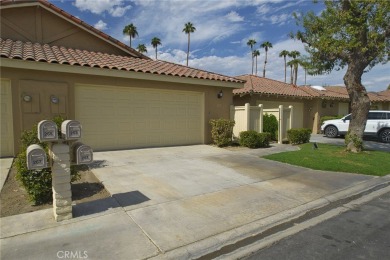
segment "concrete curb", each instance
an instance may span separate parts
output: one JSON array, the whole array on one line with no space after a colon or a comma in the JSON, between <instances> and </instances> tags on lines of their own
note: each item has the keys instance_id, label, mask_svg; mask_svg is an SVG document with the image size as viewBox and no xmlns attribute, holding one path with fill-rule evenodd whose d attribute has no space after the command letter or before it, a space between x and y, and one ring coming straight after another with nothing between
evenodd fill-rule
<instances>
[{"instance_id":1,"label":"concrete curb","mask_svg":"<svg viewBox=\"0 0 390 260\"><path fill-rule=\"evenodd\" d=\"M389 192L390 192L390 186L381 189L373 192L364 197L350 202L340 207L331 210L319 216L299 224L281 232L273 234L259 242L251 244L245 247L239 249L231 253L220 256L214 259L241 259L248 256L253 253L265 248L269 247L281 240L304 230L310 228L327 220L359 206Z\"/></svg>"},{"instance_id":2,"label":"concrete curb","mask_svg":"<svg viewBox=\"0 0 390 260\"><path fill-rule=\"evenodd\" d=\"M390 176L372 178L371 180L362 182L349 188L343 190L297 207L283 211L274 215L264 218L219 234L204 239L182 247L166 252L150 259L198 259L209 255L215 253L225 247L229 246L233 246L245 239L253 237L282 224L287 223L302 216L311 211L320 209L327 206L332 203L368 193L372 193L374 189L379 188L384 185L390 185ZM348 210L346 206L344 210Z\"/></svg>"}]
</instances>

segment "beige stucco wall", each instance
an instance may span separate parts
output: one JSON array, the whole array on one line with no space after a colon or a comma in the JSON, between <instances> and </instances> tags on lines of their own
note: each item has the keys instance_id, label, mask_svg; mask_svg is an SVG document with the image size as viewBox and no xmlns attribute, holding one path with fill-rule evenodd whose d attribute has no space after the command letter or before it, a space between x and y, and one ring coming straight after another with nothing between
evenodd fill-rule
<instances>
[{"instance_id":1,"label":"beige stucco wall","mask_svg":"<svg viewBox=\"0 0 390 260\"><path fill-rule=\"evenodd\" d=\"M17 153L19 149L19 143L21 131L31 128L32 125L42 120L57 114L55 109L51 107L51 103L46 101L52 94L62 96L66 99L66 105L65 110L61 110L62 114L71 119L75 117L75 103L74 101L76 84L86 84L129 87L138 87L156 89L183 90L200 92L204 94L205 99L204 110L204 131L205 143L211 143L211 128L209 124L209 119L222 118L230 119L230 105L233 105L232 89L230 88L178 83L131 79L112 77L83 75L68 73L48 72L31 70L6 68L2 68L2 73L1 77L10 80L11 84L13 103L13 119L15 152ZM32 93L40 93L39 99L41 99L39 111L30 109L27 112L22 101L22 93L29 91ZM224 98L218 99L217 94L222 90Z\"/></svg>"},{"instance_id":2,"label":"beige stucco wall","mask_svg":"<svg viewBox=\"0 0 390 260\"><path fill-rule=\"evenodd\" d=\"M300 99L296 98L286 98L284 97L276 98L272 96L261 95L251 95L246 95L242 97L235 95L233 98L235 106L242 106L249 102L251 106L256 106L263 103L263 108L266 109L277 108L282 105L286 108L293 105L293 121L292 128L298 128L309 127L306 117L308 117L308 113L305 104L309 102L309 100Z\"/></svg>"},{"instance_id":3,"label":"beige stucco wall","mask_svg":"<svg viewBox=\"0 0 390 260\"><path fill-rule=\"evenodd\" d=\"M1 37L4 39L20 40L25 42L42 43L53 45L92 51L114 54L121 55L128 55L125 51L121 50L104 40L99 38L70 22L61 18L57 15L43 8L34 6L25 6L27 7L7 8L1 9Z\"/></svg>"}]
</instances>

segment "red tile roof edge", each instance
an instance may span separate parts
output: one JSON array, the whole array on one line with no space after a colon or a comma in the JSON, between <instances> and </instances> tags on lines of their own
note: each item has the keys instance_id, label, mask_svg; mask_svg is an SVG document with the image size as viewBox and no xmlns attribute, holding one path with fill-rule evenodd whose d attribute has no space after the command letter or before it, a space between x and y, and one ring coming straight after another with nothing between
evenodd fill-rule
<instances>
[{"instance_id":1,"label":"red tile roof edge","mask_svg":"<svg viewBox=\"0 0 390 260\"><path fill-rule=\"evenodd\" d=\"M19 4L34 4L38 5L40 4L48 8L59 15L69 19L79 25L83 27L88 31L99 36L104 38L121 49L125 49L129 54L134 55L139 58L150 59L151 58L141 53L137 52L137 51L116 39L97 29L80 19L74 16L59 8L53 4L45 0L3 0L0 2L0 6L8 6L12 5L16 6Z\"/></svg>"},{"instance_id":2,"label":"red tile roof edge","mask_svg":"<svg viewBox=\"0 0 390 260\"><path fill-rule=\"evenodd\" d=\"M295 91L304 92L301 94L305 93L305 95L297 95L294 93L284 93L266 92L262 92L257 90L253 88L253 84L251 84L251 87L245 87L241 89L237 89L233 91L234 95L250 94L251 93L262 94L278 96L299 97L297 98L312 98L312 96L303 91L298 87L295 85L279 81L273 79L260 77L256 75L246 74L237 76L234 77L241 79L245 79L247 83L248 82L253 80L264 80L277 83L283 85L287 88L293 89Z\"/></svg>"},{"instance_id":3,"label":"red tile roof edge","mask_svg":"<svg viewBox=\"0 0 390 260\"><path fill-rule=\"evenodd\" d=\"M170 62L148 59L141 59L130 56L123 56L98 52L68 48L61 46L53 46L46 44L17 41L9 39L4 40L0 37L0 54L1 58L15 59L29 61L52 63L73 66L96 67L104 69L132 71L136 72L178 77L210 80L237 83L244 83L245 81L233 77L181 65Z\"/></svg>"},{"instance_id":4,"label":"red tile roof edge","mask_svg":"<svg viewBox=\"0 0 390 260\"><path fill-rule=\"evenodd\" d=\"M262 93L258 90L254 89L247 86L241 89L237 89L233 91L234 95L250 94L251 93L268 95L273 96L291 96L301 98L320 98L334 100L349 100L349 97L345 87L343 86L329 86L325 87L326 91L321 91L313 88L309 86L298 86L280 81L268 78L263 78L256 75L246 74L243 75L235 76L236 78L243 79L247 79L247 82L253 78L266 80L269 82L274 82L278 84L278 88L280 88L280 85L285 85L286 88L297 88L308 95L297 96L295 93L289 94L270 92L266 89ZM372 102L390 102L390 90L387 90L379 92L368 92L369 97Z\"/></svg>"}]
</instances>

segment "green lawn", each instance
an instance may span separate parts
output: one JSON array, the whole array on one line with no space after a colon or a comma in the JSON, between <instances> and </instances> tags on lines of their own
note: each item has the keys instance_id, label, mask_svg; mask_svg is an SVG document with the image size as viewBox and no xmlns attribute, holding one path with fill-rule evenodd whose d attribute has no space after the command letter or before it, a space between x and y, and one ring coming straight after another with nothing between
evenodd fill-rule
<instances>
[{"instance_id":1,"label":"green lawn","mask_svg":"<svg viewBox=\"0 0 390 260\"><path fill-rule=\"evenodd\" d=\"M319 149L313 149L313 144L309 143L298 146L302 149L298 151L286 152L264 156L263 158L295 165L318 170L345 172L356 173L379 176L390 174L390 153L377 151L367 151L357 154L350 153L345 151L345 147L326 144L318 144Z\"/></svg>"}]
</instances>

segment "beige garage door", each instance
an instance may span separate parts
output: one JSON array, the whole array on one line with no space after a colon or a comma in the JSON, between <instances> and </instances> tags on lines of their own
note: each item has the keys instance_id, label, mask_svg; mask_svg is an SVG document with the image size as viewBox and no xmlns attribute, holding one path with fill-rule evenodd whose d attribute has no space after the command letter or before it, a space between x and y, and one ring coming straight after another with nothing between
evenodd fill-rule
<instances>
[{"instance_id":1,"label":"beige garage door","mask_svg":"<svg viewBox=\"0 0 390 260\"><path fill-rule=\"evenodd\" d=\"M180 91L134 88L103 86L77 85L75 89L76 111L76 119L81 122L83 129L83 136L82 141L96 150L125 149L129 148L197 144L203 143L204 122L203 117L204 99L203 94L198 92Z\"/></svg>"},{"instance_id":2,"label":"beige garage door","mask_svg":"<svg viewBox=\"0 0 390 260\"><path fill-rule=\"evenodd\" d=\"M11 88L10 81L5 79L1 79L0 90L1 97L0 98L0 107L1 125L0 142L1 140L0 147L0 157L13 156L13 131L12 108L12 101Z\"/></svg>"}]
</instances>

